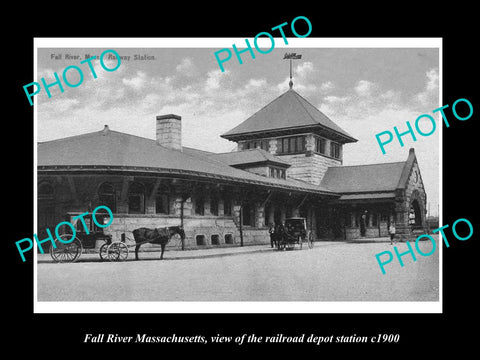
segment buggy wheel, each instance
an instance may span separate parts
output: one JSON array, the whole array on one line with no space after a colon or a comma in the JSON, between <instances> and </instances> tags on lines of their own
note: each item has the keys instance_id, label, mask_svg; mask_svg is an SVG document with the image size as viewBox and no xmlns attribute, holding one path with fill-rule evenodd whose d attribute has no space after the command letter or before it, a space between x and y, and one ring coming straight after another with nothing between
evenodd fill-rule
<instances>
[{"instance_id":1,"label":"buggy wheel","mask_svg":"<svg viewBox=\"0 0 480 360\"><path fill-rule=\"evenodd\" d=\"M105 243L100 247L99 251L99 255L101 260L103 261L107 259L108 259L108 248L109 244Z\"/></svg>"},{"instance_id":2,"label":"buggy wheel","mask_svg":"<svg viewBox=\"0 0 480 360\"><path fill-rule=\"evenodd\" d=\"M110 261L123 261L127 259L128 255L128 248L126 244L122 242L115 242L111 244L110 244L107 249L107 256Z\"/></svg>"},{"instance_id":3,"label":"buggy wheel","mask_svg":"<svg viewBox=\"0 0 480 360\"><path fill-rule=\"evenodd\" d=\"M182 239L180 235L179 234L175 234L170 238L169 242L171 243L171 246L178 250L182 250Z\"/></svg>"},{"instance_id":4,"label":"buggy wheel","mask_svg":"<svg viewBox=\"0 0 480 360\"><path fill-rule=\"evenodd\" d=\"M75 262L80 256L82 252L82 245L79 239L75 237L74 240L68 243L64 243L56 239L54 248L53 244L50 248L50 254L53 260L60 263L65 262ZM59 237L65 241L69 241L71 238L71 234L64 234Z\"/></svg>"},{"instance_id":5,"label":"buggy wheel","mask_svg":"<svg viewBox=\"0 0 480 360\"><path fill-rule=\"evenodd\" d=\"M308 240L308 246L311 250L314 247L313 236L312 232L310 231L308 235L307 242Z\"/></svg>"}]
</instances>

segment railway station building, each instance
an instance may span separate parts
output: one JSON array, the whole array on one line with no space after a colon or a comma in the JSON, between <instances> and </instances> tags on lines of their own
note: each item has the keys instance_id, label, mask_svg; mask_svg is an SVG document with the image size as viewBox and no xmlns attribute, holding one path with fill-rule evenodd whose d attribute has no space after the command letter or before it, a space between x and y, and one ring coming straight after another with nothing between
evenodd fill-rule
<instances>
[{"instance_id":1,"label":"railway station building","mask_svg":"<svg viewBox=\"0 0 480 360\"><path fill-rule=\"evenodd\" d=\"M236 127L220 136L237 144L237 151L226 153L214 153L182 146L182 117L175 114L160 115L151 120L157 134L154 140L116 131L107 125L95 132L38 143L37 162L38 235L46 228L52 228L70 216L90 211L100 205L107 205L114 214L113 222L105 231L113 236L114 241L140 227L159 227L183 225L186 235L186 248L269 243L268 224L284 221L288 217L305 217L315 240L352 240L388 236L388 225L394 220L399 237L410 240L416 231L425 232L426 195L414 149L410 149L408 158L401 162L350 166L343 166L343 145L358 141L342 129L294 90L290 88Z\"/></svg>"}]
</instances>

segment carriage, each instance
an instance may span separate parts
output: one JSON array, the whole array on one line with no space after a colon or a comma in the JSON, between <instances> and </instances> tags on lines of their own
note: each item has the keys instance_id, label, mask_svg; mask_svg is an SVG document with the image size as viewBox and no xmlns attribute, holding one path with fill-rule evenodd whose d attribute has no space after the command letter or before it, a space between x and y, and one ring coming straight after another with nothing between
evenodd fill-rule
<instances>
[{"instance_id":1,"label":"carriage","mask_svg":"<svg viewBox=\"0 0 480 360\"><path fill-rule=\"evenodd\" d=\"M123 242L112 242L112 236L104 233L102 228L96 225L92 218L92 214L85 215L81 218L74 219L81 213L69 212L66 217L66 221L70 222L74 227L76 231L75 238L71 241L73 235L70 228L66 228L60 237L64 242L59 241L59 239L55 239L55 246L50 246L50 255L55 262L76 262L86 250L91 250L95 249L97 245L97 241L104 241L99 250L99 255L101 260L119 261L125 260L128 256L128 246ZM96 221L101 224L108 223L109 218L108 214L104 214L96 213ZM84 222L82 225L82 218Z\"/></svg>"},{"instance_id":2,"label":"carriage","mask_svg":"<svg viewBox=\"0 0 480 360\"><path fill-rule=\"evenodd\" d=\"M294 217L285 219L285 224L278 227L275 231L276 234L275 239L277 249L282 250L289 249L293 249L297 244L301 248L303 247L303 243L307 241L308 248L312 249L314 245L313 240L313 236L311 231L307 229L306 219L301 217Z\"/></svg>"},{"instance_id":3,"label":"carriage","mask_svg":"<svg viewBox=\"0 0 480 360\"><path fill-rule=\"evenodd\" d=\"M135 247L135 257L138 261L138 252L141 245L148 243L157 244L161 245L161 254L160 259L162 259L166 244L177 235L176 246L184 250L184 244L185 234L182 226L174 226L153 229L141 228L133 230L133 240L130 236L123 233L120 241L112 241L112 236L103 232L103 228L98 226L92 218L92 213L75 219L83 213L72 213L67 214L67 221L71 223L76 231L74 239L72 240L73 235L71 229L67 228L60 237L63 240L55 239L55 246L50 246L50 255L55 262L73 262L77 261L85 250L93 250L97 248L97 241L104 242L100 245L98 253L101 260L118 261L123 261L127 259L130 247ZM96 213L95 217L97 224L108 224L110 216L107 214ZM132 245L126 245L127 238Z\"/></svg>"}]
</instances>

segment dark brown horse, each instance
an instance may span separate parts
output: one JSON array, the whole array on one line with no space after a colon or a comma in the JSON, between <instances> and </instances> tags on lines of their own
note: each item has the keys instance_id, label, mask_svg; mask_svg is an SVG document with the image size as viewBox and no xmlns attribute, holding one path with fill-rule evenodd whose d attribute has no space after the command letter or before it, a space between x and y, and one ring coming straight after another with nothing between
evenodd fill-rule
<instances>
[{"instance_id":1,"label":"dark brown horse","mask_svg":"<svg viewBox=\"0 0 480 360\"><path fill-rule=\"evenodd\" d=\"M135 252L135 259L138 260L138 251L141 245L145 243L160 244L161 246L161 254L160 258L162 261L165 247L171 237L177 234L181 237L183 243L185 236L185 232L181 226L171 226L173 227L157 228L151 229L142 227L137 229L133 230L133 235L136 243Z\"/></svg>"}]
</instances>

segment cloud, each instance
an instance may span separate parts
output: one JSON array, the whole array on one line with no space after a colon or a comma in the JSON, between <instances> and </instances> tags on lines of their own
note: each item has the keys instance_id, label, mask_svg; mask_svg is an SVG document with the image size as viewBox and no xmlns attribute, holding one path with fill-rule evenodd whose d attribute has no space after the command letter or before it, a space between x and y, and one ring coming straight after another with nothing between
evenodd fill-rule
<instances>
[{"instance_id":1,"label":"cloud","mask_svg":"<svg viewBox=\"0 0 480 360\"><path fill-rule=\"evenodd\" d=\"M301 94L307 97L315 93L318 89L317 85L311 82L313 78L313 74L317 71L313 63L308 61L307 61L294 66L292 73L293 89L297 91L303 93ZM288 85L291 77L287 76L275 86L275 90L280 93L285 91L288 89Z\"/></svg>"},{"instance_id":2,"label":"cloud","mask_svg":"<svg viewBox=\"0 0 480 360\"><path fill-rule=\"evenodd\" d=\"M319 88L321 92L326 93L330 92L331 91L335 88L335 86L332 81L329 81L322 83Z\"/></svg>"},{"instance_id":3,"label":"cloud","mask_svg":"<svg viewBox=\"0 0 480 360\"><path fill-rule=\"evenodd\" d=\"M46 111L58 113L63 113L71 110L77 107L80 103L79 99L75 99L63 97L53 97L50 99L45 99L37 104L42 107L42 111Z\"/></svg>"},{"instance_id":4,"label":"cloud","mask_svg":"<svg viewBox=\"0 0 480 360\"><path fill-rule=\"evenodd\" d=\"M37 78L36 82L41 82L41 78L44 78L47 83L48 83L47 79L54 79L54 76L53 74L55 71L59 72L56 70L51 69L53 68L39 68L41 67L37 68ZM59 77L61 77L61 73L60 72Z\"/></svg>"},{"instance_id":5,"label":"cloud","mask_svg":"<svg viewBox=\"0 0 480 360\"><path fill-rule=\"evenodd\" d=\"M422 106L429 106L433 103L438 104L439 82L439 75L437 69L429 69L425 74L426 79L426 83L423 91L422 91L414 96L414 101L418 102Z\"/></svg>"},{"instance_id":6,"label":"cloud","mask_svg":"<svg viewBox=\"0 0 480 360\"><path fill-rule=\"evenodd\" d=\"M207 74L207 78L205 84L205 91L209 91L216 90L220 88L220 82L224 79L230 74L229 70L225 70L223 73L220 69L216 69L209 71Z\"/></svg>"},{"instance_id":7,"label":"cloud","mask_svg":"<svg viewBox=\"0 0 480 360\"><path fill-rule=\"evenodd\" d=\"M294 75L296 75L302 78L304 78L309 75L313 72L316 71L313 63L308 61L306 61L302 63L295 67L294 71Z\"/></svg>"},{"instance_id":8,"label":"cloud","mask_svg":"<svg viewBox=\"0 0 480 360\"><path fill-rule=\"evenodd\" d=\"M265 79L250 79L246 85L245 87L248 88L257 88L264 87L267 83Z\"/></svg>"},{"instance_id":9,"label":"cloud","mask_svg":"<svg viewBox=\"0 0 480 360\"><path fill-rule=\"evenodd\" d=\"M347 96L339 97L340 96L331 95L329 96L324 97L324 100L328 103L344 103L348 101L350 101L351 97Z\"/></svg>"},{"instance_id":10,"label":"cloud","mask_svg":"<svg viewBox=\"0 0 480 360\"><path fill-rule=\"evenodd\" d=\"M198 70L192 59L187 57L188 58L183 58L177 66L176 66L175 70L182 75L186 76L191 77L197 74Z\"/></svg>"},{"instance_id":11,"label":"cloud","mask_svg":"<svg viewBox=\"0 0 480 360\"><path fill-rule=\"evenodd\" d=\"M143 88L147 82L146 73L142 71L137 71L137 72L136 76L129 79L125 78L122 79L122 83L127 86L130 87L135 90L139 90Z\"/></svg>"},{"instance_id":12,"label":"cloud","mask_svg":"<svg viewBox=\"0 0 480 360\"><path fill-rule=\"evenodd\" d=\"M357 84L354 89L357 95L362 96L369 96L371 95L374 88L374 83L367 80L359 80Z\"/></svg>"}]
</instances>

